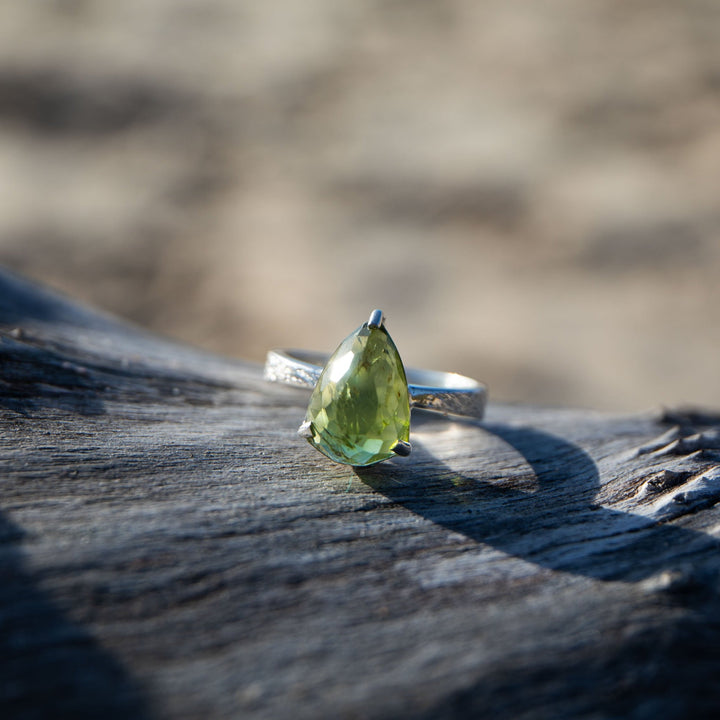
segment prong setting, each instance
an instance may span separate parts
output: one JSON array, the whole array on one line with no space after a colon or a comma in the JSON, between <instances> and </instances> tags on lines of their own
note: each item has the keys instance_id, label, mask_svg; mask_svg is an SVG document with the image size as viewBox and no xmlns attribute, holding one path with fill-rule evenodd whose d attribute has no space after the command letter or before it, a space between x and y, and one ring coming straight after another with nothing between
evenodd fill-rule
<instances>
[{"instance_id":1,"label":"prong setting","mask_svg":"<svg viewBox=\"0 0 720 720\"><path fill-rule=\"evenodd\" d=\"M397 455L403 457L410 455L412 447L410 443L405 441L399 440L391 450Z\"/></svg>"},{"instance_id":2,"label":"prong setting","mask_svg":"<svg viewBox=\"0 0 720 720\"><path fill-rule=\"evenodd\" d=\"M369 328L380 328L384 323L385 318L383 313L381 309L376 309L372 311L367 324Z\"/></svg>"},{"instance_id":3,"label":"prong setting","mask_svg":"<svg viewBox=\"0 0 720 720\"><path fill-rule=\"evenodd\" d=\"M312 437L311 425L310 421L304 421L300 426L297 432L300 437L307 439Z\"/></svg>"}]
</instances>

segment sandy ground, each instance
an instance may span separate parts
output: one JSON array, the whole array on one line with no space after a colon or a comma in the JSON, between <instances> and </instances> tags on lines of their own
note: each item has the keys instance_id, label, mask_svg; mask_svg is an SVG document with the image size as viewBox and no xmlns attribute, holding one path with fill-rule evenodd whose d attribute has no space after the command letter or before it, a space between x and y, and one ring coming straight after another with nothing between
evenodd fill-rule
<instances>
[{"instance_id":1,"label":"sandy ground","mask_svg":"<svg viewBox=\"0 0 720 720\"><path fill-rule=\"evenodd\" d=\"M714 0L585 0L450 0L446 2L299 0L265 3L235 0L51 0L0 3L0 262L156 330L228 354L260 362L268 347L285 345L329 350L379 306L407 364L461 371L486 380L495 399L634 410L681 402L720 406L720 4Z\"/></svg>"}]
</instances>

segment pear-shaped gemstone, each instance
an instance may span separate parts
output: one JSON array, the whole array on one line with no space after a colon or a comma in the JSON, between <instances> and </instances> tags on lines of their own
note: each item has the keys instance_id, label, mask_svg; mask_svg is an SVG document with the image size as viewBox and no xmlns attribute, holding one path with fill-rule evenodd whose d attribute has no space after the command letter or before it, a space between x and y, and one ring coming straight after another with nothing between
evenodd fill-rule
<instances>
[{"instance_id":1,"label":"pear-shaped gemstone","mask_svg":"<svg viewBox=\"0 0 720 720\"><path fill-rule=\"evenodd\" d=\"M336 462L357 466L369 465L386 459L394 455L393 450L399 442L407 443L409 438L410 414L409 397L405 372L398 352L384 326L377 327L364 324L344 340L328 361L313 391L305 420L311 425L308 440L314 447Z\"/></svg>"}]
</instances>

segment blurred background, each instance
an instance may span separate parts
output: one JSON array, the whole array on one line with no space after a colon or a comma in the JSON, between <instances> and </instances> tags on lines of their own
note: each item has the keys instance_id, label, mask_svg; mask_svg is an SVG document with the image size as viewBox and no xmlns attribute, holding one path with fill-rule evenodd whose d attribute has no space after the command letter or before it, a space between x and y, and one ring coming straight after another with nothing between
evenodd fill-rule
<instances>
[{"instance_id":1,"label":"blurred background","mask_svg":"<svg viewBox=\"0 0 720 720\"><path fill-rule=\"evenodd\" d=\"M720 4L715 0L378 0L350 3L333 0L31 0L0 3L0 263L166 335L259 363L268 347L291 346L330 350L379 306L407 365L462 371L489 383L493 399L635 411L675 402L720 406Z\"/></svg>"}]
</instances>

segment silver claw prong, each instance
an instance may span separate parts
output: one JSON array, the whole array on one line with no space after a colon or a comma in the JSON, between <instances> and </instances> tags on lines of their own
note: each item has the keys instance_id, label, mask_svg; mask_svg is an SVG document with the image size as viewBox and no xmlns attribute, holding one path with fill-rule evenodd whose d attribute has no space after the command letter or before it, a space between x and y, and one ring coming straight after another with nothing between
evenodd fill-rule
<instances>
[{"instance_id":1,"label":"silver claw prong","mask_svg":"<svg viewBox=\"0 0 720 720\"><path fill-rule=\"evenodd\" d=\"M307 439L312 437L311 425L310 421L304 421L300 426L297 431L299 436Z\"/></svg>"},{"instance_id":2,"label":"silver claw prong","mask_svg":"<svg viewBox=\"0 0 720 720\"><path fill-rule=\"evenodd\" d=\"M393 452L399 456L406 457L411 453L411 444L402 440L398 440L394 447L392 448Z\"/></svg>"},{"instance_id":3,"label":"silver claw prong","mask_svg":"<svg viewBox=\"0 0 720 720\"><path fill-rule=\"evenodd\" d=\"M385 319L382 310L378 309L372 310L372 312L367 323L368 327L373 328L378 328L382 327Z\"/></svg>"}]
</instances>

